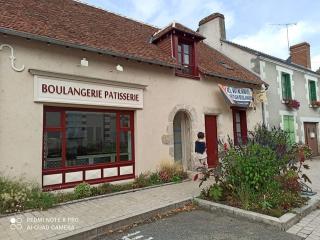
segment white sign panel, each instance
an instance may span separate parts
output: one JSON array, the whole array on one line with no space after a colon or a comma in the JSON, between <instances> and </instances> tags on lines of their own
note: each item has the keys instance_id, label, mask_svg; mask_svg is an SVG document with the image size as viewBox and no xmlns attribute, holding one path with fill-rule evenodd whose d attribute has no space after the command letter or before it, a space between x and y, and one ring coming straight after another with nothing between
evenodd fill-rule
<instances>
[{"instance_id":1,"label":"white sign panel","mask_svg":"<svg viewBox=\"0 0 320 240\"><path fill-rule=\"evenodd\" d=\"M219 84L220 89L232 105L237 106L245 106L245 107L249 106L249 105L253 99L253 93L251 89L249 88L237 88L229 86L226 86Z\"/></svg>"},{"instance_id":2,"label":"white sign panel","mask_svg":"<svg viewBox=\"0 0 320 240\"><path fill-rule=\"evenodd\" d=\"M34 76L34 102L41 102L64 103L75 104L92 105L116 107L137 108L143 108L143 89L130 88L96 83L84 82L69 80L65 80L39 76Z\"/></svg>"}]
</instances>

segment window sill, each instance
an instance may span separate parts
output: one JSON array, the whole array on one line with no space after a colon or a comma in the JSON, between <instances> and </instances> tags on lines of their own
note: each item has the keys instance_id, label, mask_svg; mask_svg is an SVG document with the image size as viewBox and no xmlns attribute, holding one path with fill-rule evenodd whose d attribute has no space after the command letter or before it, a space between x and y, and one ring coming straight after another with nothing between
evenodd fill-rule
<instances>
[{"instance_id":1,"label":"window sill","mask_svg":"<svg viewBox=\"0 0 320 240\"><path fill-rule=\"evenodd\" d=\"M196 75L186 74L178 72L175 72L175 75L179 77L192 78L190 79L200 80L200 76L198 75L199 76Z\"/></svg>"}]
</instances>

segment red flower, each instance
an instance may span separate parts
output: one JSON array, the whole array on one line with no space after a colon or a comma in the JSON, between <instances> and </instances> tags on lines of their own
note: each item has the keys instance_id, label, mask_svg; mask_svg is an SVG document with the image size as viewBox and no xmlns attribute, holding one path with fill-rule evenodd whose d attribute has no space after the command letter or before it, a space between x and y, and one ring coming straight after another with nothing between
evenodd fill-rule
<instances>
[{"instance_id":1,"label":"red flower","mask_svg":"<svg viewBox=\"0 0 320 240\"><path fill-rule=\"evenodd\" d=\"M193 178L193 179L195 182L198 178L198 174L195 174Z\"/></svg>"},{"instance_id":2,"label":"red flower","mask_svg":"<svg viewBox=\"0 0 320 240\"><path fill-rule=\"evenodd\" d=\"M291 108L299 109L300 105L300 102L296 100L290 100L292 99L288 100L285 102L288 107Z\"/></svg>"},{"instance_id":3,"label":"red flower","mask_svg":"<svg viewBox=\"0 0 320 240\"><path fill-rule=\"evenodd\" d=\"M228 146L227 143L224 143L224 150L227 151L228 150Z\"/></svg>"}]
</instances>

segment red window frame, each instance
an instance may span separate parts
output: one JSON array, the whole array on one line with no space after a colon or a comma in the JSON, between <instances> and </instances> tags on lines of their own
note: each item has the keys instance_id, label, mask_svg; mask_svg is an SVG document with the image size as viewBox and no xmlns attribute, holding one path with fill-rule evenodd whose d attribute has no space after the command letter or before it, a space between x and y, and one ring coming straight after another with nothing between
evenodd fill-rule
<instances>
[{"instance_id":1,"label":"red window frame","mask_svg":"<svg viewBox=\"0 0 320 240\"><path fill-rule=\"evenodd\" d=\"M234 145L246 144L247 142L247 122L246 111L245 109L237 108L232 108L233 122ZM240 117L240 126L241 142L239 142L237 128L237 122L236 116L238 113Z\"/></svg>"},{"instance_id":2,"label":"red window frame","mask_svg":"<svg viewBox=\"0 0 320 240\"><path fill-rule=\"evenodd\" d=\"M173 35L173 55L176 59L177 63L181 65L181 68L177 68L176 71L176 75L179 76L186 77L194 79L199 79L198 73L197 62L197 58L196 45L195 41L191 40L188 38L182 35L176 34L178 35ZM178 46L184 44L189 46L189 64L184 64L184 51L182 46L181 49L181 63L179 63L179 55ZM191 71L187 73L184 69L184 65L185 66Z\"/></svg>"},{"instance_id":3,"label":"red window frame","mask_svg":"<svg viewBox=\"0 0 320 240\"><path fill-rule=\"evenodd\" d=\"M134 125L134 111L124 110L113 110L85 108L59 107L45 106L43 113L43 127L42 160L42 175L48 175L53 174L62 173L62 184L58 184L53 186L44 187L44 190L48 190L61 189L65 188L72 187L78 184L80 182L65 183L65 173L79 171L83 171L83 179L84 179L85 170L100 169L102 178L92 180L82 180L92 184L134 178L135 170L135 145L134 138L135 140ZM117 150L116 161L111 163L101 163L88 165L78 166L66 166L66 151L67 147L66 132L66 111L100 112L116 113L116 142ZM62 166L55 168L44 168L45 160L44 158L45 142L44 140L46 132L61 132L62 136L61 137L62 147L61 145ZM121 132L127 132L131 130L131 144L132 160L120 160L120 136ZM46 112L60 112L60 127L46 127ZM109 167L118 167L118 177L108 177L104 178L103 173L103 169ZM133 166L133 174L127 175L120 175L120 166ZM130 115L129 127L125 127L121 126L120 119L121 115Z\"/></svg>"}]
</instances>

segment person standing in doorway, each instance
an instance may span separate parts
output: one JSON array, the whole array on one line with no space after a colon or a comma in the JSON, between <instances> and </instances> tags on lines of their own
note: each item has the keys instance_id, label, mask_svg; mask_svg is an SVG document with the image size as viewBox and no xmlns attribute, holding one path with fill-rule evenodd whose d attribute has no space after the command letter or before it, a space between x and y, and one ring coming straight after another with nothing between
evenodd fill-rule
<instances>
[{"instance_id":1,"label":"person standing in doorway","mask_svg":"<svg viewBox=\"0 0 320 240\"><path fill-rule=\"evenodd\" d=\"M197 170L198 169L201 167L205 167L206 168L208 167L207 162L206 143L205 140L205 135L203 132L199 132L197 135L198 138L195 143L196 162L195 166Z\"/></svg>"}]
</instances>

